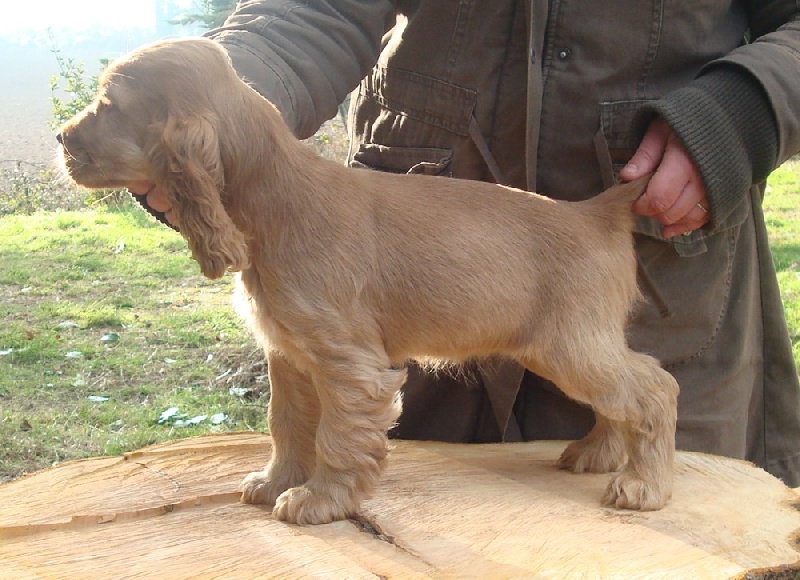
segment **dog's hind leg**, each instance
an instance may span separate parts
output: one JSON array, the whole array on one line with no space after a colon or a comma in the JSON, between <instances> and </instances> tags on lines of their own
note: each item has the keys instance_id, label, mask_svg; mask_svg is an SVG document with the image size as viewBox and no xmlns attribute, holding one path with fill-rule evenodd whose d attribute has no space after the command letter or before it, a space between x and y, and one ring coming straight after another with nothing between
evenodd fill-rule
<instances>
[{"instance_id":1,"label":"dog's hind leg","mask_svg":"<svg viewBox=\"0 0 800 580\"><path fill-rule=\"evenodd\" d=\"M273 513L278 519L300 524L318 524L346 518L356 513L362 500L369 497L378 483L385 464L389 446L387 432L399 415L400 407L398 393L406 378L406 369L391 369L386 353L340 344L314 356L317 366L312 376L320 399L321 413L316 439L316 468L311 478L302 485L288 490L277 499Z\"/></svg>"},{"instance_id":2,"label":"dog's hind leg","mask_svg":"<svg viewBox=\"0 0 800 580\"><path fill-rule=\"evenodd\" d=\"M272 457L263 471L253 472L246 477L241 485L242 502L274 505L277 497L287 489L300 485L309 479L314 470L316 457L315 440L320 411L319 401L310 376L301 372L278 352L269 351L267 357L271 393L268 414L268 422L273 442Z\"/></svg>"},{"instance_id":3,"label":"dog's hind leg","mask_svg":"<svg viewBox=\"0 0 800 580\"><path fill-rule=\"evenodd\" d=\"M525 366L554 382L569 396L592 407L604 418L586 439L567 448L560 464L574 470L605 470L620 462L619 441L621 435L629 458L624 470L613 479L606 492L603 502L622 508L645 510L661 509L672 493L678 386L673 377L661 368L654 358L628 350L621 335L600 332L592 336L584 334L578 339L572 337L550 345L547 353L537 352L536 360L529 360Z\"/></svg>"},{"instance_id":4,"label":"dog's hind leg","mask_svg":"<svg viewBox=\"0 0 800 580\"><path fill-rule=\"evenodd\" d=\"M634 394L633 412L630 419L624 423L624 433L629 460L624 470L613 478L606 491L603 502L621 508L645 510L660 509L671 496L674 476L675 434L679 386L673 376L662 369L655 359L646 355L629 351L628 363L632 372L626 373L627 384L625 388Z\"/></svg>"},{"instance_id":5,"label":"dog's hind leg","mask_svg":"<svg viewBox=\"0 0 800 580\"><path fill-rule=\"evenodd\" d=\"M610 420L595 410L596 423L587 436L568 445L558 460L558 467L578 473L586 472L601 473L616 471L623 467L627 460L624 426L615 421Z\"/></svg>"}]
</instances>

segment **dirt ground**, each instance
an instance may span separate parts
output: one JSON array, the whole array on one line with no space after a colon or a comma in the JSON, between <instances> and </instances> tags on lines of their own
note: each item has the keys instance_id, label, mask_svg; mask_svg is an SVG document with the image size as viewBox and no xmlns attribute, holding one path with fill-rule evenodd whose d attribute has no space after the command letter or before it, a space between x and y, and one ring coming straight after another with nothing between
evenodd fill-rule
<instances>
[{"instance_id":1,"label":"dirt ground","mask_svg":"<svg viewBox=\"0 0 800 580\"><path fill-rule=\"evenodd\" d=\"M50 129L47 124L50 117L49 103L35 103L14 103L14 108L8 107L0 110L0 162L7 163L13 161L21 161L45 165L51 162L55 151L56 142L54 136L55 132Z\"/></svg>"}]
</instances>

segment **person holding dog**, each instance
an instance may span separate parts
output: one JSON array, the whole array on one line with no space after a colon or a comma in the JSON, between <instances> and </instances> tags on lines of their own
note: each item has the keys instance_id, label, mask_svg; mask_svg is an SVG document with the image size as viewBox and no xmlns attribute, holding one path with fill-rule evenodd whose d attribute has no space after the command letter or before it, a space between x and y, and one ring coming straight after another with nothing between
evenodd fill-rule
<instances>
[{"instance_id":1,"label":"person holding dog","mask_svg":"<svg viewBox=\"0 0 800 580\"><path fill-rule=\"evenodd\" d=\"M615 182L653 173L647 192L634 204L639 280L644 298L628 329L631 348L656 356L681 385L676 447L751 460L792 486L800 485L800 387L761 210L764 182L772 170L800 150L800 9L795 1L616 2L497 0L313 0L306 3L265 0L241 3L224 26L207 34L225 47L239 75L276 105L298 138L310 137L354 88L349 116L351 166L401 173L422 173L502 183L570 201L591 197ZM592 412L565 397L554 385L510 363L492 362L455 376L428 374L414 366L404 390L404 411L394 432L396 437L469 442L580 438L594 422ZM146 182L129 187L163 220L171 217L166 194Z\"/></svg>"}]
</instances>

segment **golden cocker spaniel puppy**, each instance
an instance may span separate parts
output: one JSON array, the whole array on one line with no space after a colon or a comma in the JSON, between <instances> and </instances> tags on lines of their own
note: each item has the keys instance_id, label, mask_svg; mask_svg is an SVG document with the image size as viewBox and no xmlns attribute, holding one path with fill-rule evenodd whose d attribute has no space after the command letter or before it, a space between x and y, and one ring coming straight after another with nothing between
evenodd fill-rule
<instances>
[{"instance_id":1,"label":"golden cocker spaniel puppy","mask_svg":"<svg viewBox=\"0 0 800 580\"><path fill-rule=\"evenodd\" d=\"M264 470L250 474L243 483L243 502L271 504L278 519L305 524L328 522L353 515L378 484L388 453L387 431L399 415L406 360L463 362L505 356L557 384L569 396L594 408L598 422L587 437L566 447L558 465L576 471L616 471L603 500L624 509L659 510L671 496L678 385L652 357L629 350L623 329L638 295L630 207L646 186L646 180L619 185L586 202L568 203L498 185L438 177L398 175L346 168L323 159L294 138L273 105L238 78L224 50L209 39L189 39L149 45L112 64L103 75L95 101L62 128L58 137L65 170L74 181L89 188L121 187L147 179L166 189L180 230L205 276L216 279L229 270L237 272L238 305L266 353L272 392L268 415L274 453Z\"/></svg>"}]
</instances>

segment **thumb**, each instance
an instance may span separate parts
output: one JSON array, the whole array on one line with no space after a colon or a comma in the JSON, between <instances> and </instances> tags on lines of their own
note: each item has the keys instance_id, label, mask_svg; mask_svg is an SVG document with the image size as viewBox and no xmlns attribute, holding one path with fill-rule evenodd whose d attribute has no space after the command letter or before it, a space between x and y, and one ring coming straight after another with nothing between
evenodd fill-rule
<instances>
[{"instance_id":1,"label":"thumb","mask_svg":"<svg viewBox=\"0 0 800 580\"><path fill-rule=\"evenodd\" d=\"M662 119L658 118L651 122L639 146L631 159L620 172L620 178L624 181L631 181L655 171L660 164L664 154L670 132L669 126Z\"/></svg>"}]
</instances>

